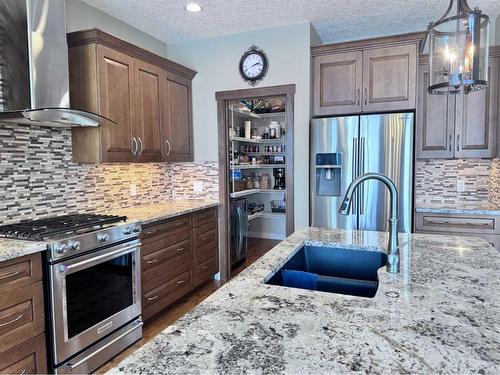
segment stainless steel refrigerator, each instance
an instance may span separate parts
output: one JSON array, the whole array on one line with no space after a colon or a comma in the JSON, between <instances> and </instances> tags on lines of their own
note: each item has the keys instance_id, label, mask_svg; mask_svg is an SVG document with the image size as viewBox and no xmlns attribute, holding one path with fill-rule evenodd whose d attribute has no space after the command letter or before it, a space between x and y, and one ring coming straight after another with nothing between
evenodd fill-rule
<instances>
[{"instance_id":1,"label":"stainless steel refrigerator","mask_svg":"<svg viewBox=\"0 0 500 375\"><path fill-rule=\"evenodd\" d=\"M389 194L385 186L378 181L368 181L359 186L352 205L351 215L346 216L337 213L345 192L350 183L358 176L368 172L377 172L390 177L395 183L399 192L399 224L398 228L400 232L411 232L412 226L413 145L414 121L414 113L395 113L397 114L370 115L314 119L311 124L310 191L310 225L317 227L384 231L388 230L389 208Z\"/></svg>"},{"instance_id":2,"label":"stainless steel refrigerator","mask_svg":"<svg viewBox=\"0 0 500 375\"><path fill-rule=\"evenodd\" d=\"M248 221L247 204L247 200L243 198L244 199L236 199L231 201L231 225L230 230L231 234L230 255L230 261L231 267L241 263L246 258L247 254Z\"/></svg>"}]
</instances>

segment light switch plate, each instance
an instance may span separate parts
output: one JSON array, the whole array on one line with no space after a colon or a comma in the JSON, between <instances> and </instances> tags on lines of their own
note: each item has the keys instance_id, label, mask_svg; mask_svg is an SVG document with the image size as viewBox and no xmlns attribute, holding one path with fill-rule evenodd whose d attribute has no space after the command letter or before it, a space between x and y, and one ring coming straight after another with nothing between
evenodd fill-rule
<instances>
[{"instance_id":1,"label":"light switch plate","mask_svg":"<svg viewBox=\"0 0 500 375\"><path fill-rule=\"evenodd\" d=\"M135 183L131 183L130 186L130 196L133 197L137 195L137 187Z\"/></svg>"},{"instance_id":2,"label":"light switch plate","mask_svg":"<svg viewBox=\"0 0 500 375\"><path fill-rule=\"evenodd\" d=\"M196 181L194 182L193 183L193 191L196 192L203 192L203 182L201 181Z\"/></svg>"},{"instance_id":3,"label":"light switch plate","mask_svg":"<svg viewBox=\"0 0 500 375\"><path fill-rule=\"evenodd\" d=\"M465 180L458 178L456 188L457 192L464 192L465 190Z\"/></svg>"}]
</instances>

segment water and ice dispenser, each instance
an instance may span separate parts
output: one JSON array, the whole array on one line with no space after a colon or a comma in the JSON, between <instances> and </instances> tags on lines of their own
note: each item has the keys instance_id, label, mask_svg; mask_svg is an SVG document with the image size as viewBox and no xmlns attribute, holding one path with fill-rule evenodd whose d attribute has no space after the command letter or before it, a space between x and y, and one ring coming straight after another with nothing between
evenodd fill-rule
<instances>
[{"instance_id":1,"label":"water and ice dispenser","mask_svg":"<svg viewBox=\"0 0 500 375\"><path fill-rule=\"evenodd\" d=\"M340 196L342 171L341 162L341 153L317 153L315 165L316 171L316 195L321 196Z\"/></svg>"}]
</instances>

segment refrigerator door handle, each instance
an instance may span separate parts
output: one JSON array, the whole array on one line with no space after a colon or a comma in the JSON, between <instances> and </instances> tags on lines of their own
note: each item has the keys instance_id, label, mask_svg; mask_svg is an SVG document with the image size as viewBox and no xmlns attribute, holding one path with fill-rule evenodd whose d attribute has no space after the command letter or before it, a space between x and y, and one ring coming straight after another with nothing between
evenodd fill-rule
<instances>
[{"instance_id":1,"label":"refrigerator door handle","mask_svg":"<svg viewBox=\"0 0 500 375\"><path fill-rule=\"evenodd\" d=\"M364 174L365 172L365 155L366 143L366 139L365 137L361 137L360 148L360 153L359 174L360 176ZM359 211L360 215L364 215L364 200L365 188L366 182L361 184L360 188L359 199Z\"/></svg>"},{"instance_id":2,"label":"refrigerator door handle","mask_svg":"<svg viewBox=\"0 0 500 375\"><path fill-rule=\"evenodd\" d=\"M244 239L243 224L243 214L241 209L240 208L238 217L239 221L239 246L238 248L240 256L241 256Z\"/></svg>"},{"instance_id":3,"label":"refrigerator door handle","mask_svg":"<svg viewBox=\"0 0 500 375\"><path fill-rule=\"evenodd\" d=\"M240 224L240 208L236 206L236 220L235 227L234 232L235 230L234 237L234 248L236 251L236 256L237 258L240 251L240 229L241 231Z\"/></svg>"},{"instance_id":4,"label":"refrigerator door handle","mask_svg":"<svg viewBox=\"0 0 500 375\"><path fill-rule=\"evenodd\" d=\"M351 182L358 177L358 138L353 138L353 148L352 167L352 178ZM352 204L352 213L356 215L357 215L358 211L357 204L356 194Z\"/></svg>"}]
</instances>

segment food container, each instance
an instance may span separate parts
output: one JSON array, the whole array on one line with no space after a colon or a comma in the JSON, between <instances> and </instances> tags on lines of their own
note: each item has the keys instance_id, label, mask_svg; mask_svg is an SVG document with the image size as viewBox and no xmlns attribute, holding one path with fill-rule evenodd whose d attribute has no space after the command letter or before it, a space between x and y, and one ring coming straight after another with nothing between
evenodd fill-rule
<instances>
[{"instance_id":1,"label":"food container","mask_svg":"<svg viewBox=\"0 0 500 375\"><path fill-rule=\"evenodd\" d=\"M250 139L251 139L251 121L245 121L244 124L245 134L245 138Z\"/></svg>"},{"instance_id":2,"label":"food container","mask_svg":"<svg viewBox=\"0 0 500 375\"><path fill-rule=\"evenodd\" d=\"M271 200L270 203L271 207L271 211L275 213L285 213L286 211L286 205L284 200Z\"/></svg>"}]
</instances>

